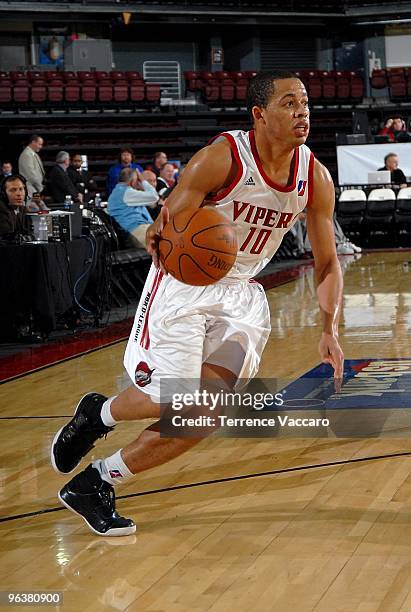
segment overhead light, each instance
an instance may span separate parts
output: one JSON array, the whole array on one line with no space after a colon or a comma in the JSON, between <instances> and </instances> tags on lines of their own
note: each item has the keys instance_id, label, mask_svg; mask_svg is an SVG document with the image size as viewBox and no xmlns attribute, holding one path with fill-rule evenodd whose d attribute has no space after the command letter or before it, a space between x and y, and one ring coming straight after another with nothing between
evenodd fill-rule
<instances>
[{"instance_id":1,"label":"overhead light","mask_svg":"<svg viewBox=\"0 0 411 612\"><path fill-rule=\"evenodd\" d=\"M128 25L130 22L132 15L132 13L128 12L123 12L122 14L123 20L125 25Z\"/></svg>"}]
</instances>

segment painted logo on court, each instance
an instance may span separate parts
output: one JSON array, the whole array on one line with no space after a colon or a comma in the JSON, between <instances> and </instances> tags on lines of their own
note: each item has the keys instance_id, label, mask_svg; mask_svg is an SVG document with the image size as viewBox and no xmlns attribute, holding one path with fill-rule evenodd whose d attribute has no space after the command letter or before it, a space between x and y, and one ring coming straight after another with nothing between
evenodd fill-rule
<instances>
[{"instance_id":1,"label":"painted logo on court","mask_svg":"<svg viewBox=\"0 0 411 612\"><path fill-rule=\"evenodd\" d=\"M332 367L324 363L317 366L290 384L285 387L284 410L325 409L329 410L348 409L411 409L411 359L371 359L346 360L344 367L344 381L340 392L335 392Z\"/></svg>"},{"instance_id":2,"label":"painted logo on court","mask_svg":"<svg viewBox=\"0 0 411 612\"><path fill-rule=\"evenodd\" d=\"M135 381L136 385L140 387L144 387L151 383L151 376L155 369L150 369L146 362L140 361L137 366L135 373Z\"/></svg>"}]
</instances>

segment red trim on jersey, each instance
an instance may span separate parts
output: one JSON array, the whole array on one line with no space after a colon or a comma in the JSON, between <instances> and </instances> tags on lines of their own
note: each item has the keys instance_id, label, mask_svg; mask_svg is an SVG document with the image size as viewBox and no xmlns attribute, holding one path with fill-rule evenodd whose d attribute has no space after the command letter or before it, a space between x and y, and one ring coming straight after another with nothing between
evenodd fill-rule
<instances>
[{"instance_id":1,"label":"red trim on jersey","mask_svg":"<svg viewBox=\"0 0 411 612\"><path fill-rule=\"evenodd\" d=\"M260 158L257 150L255 138L255 131L250 129L249 135L251 150L258 169L263 179L267 185L273 188L278 191L283 192L292 192L296 187L296 181L298 172L299 162L299 148L297 147L294 154L294 174L291 186L284 187L277 184L272 181L265 172Z\"/></svg>"},{"instance_id":2,"label":"red trim on jersey","mask_svg":"<svg viewBox=\"0 0 411 612\"><path fill-rule=\"evenodd\" d=\"M149 315L152 304L157 291L164 274L160 269L157 269L155 277L153 282L151 298L147 307L146 315L140 342L144 349L148 349L150 346L149 330L148 327Z\"/></svg>"},{"instance_id":3,"label":"red trim on jersey","mask_svg":"<svg viewBox=\"0 0 411 612\"><path fill-rule=\"evenodd\" d=\"M223 132L210 141L210 143L214 141L217 138L222 136L228 139L228 141L237 164L237 171L236 175L233 180L228 187L214 196L208 197L207 200L214 202L218 202L223 199L226 198L238 183L243 175L243 166L236 143L234 138L231 134Z\"/></svg>"},{"instance_id":4,"label":"red trim on jersey","mask_svg":"<svg viewBox=\"0 0 411 612\"><path fill-rule=\"evenodd\" d=\"M313 152L311 152L310 155L309 165L308 172L308 191L306 207L310 207L312 203L313 193L313 184L314 164L314 160L315 160Z\"/></svg>"}]
</instances>

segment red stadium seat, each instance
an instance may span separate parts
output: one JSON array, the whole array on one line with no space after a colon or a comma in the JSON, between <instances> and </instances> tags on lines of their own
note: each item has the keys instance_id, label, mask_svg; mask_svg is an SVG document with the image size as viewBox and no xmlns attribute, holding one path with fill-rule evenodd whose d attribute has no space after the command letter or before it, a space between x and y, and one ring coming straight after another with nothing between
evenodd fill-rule
<instances>
[{"instance_id":1,"label":"red stadium seat","mask_svg":"<svg viewBox=\"0 0 411 612\"><path fill-rule=\"evenodd\" d=\"M407 97L410 98L411 98L411 67L407 67L406 69L405 67L405 71L407 79Z\"/></svg>"},{"instance_id":2,"label":"red stadium seat","mask_svg":"<svg viewBox=\"0 0 411 612\"><path fill-rule=\"evenodd\" d=\"M364 93L364 87L363 80L361 75L355 72L350 72L351 97L354 100L361 101L363 97Z\"/></svg>"},{"instance_id":3,"label":"red stadium seat","mask_svg":"<svg viewBox=\"0 0 411 612\"><path fill-rule=\"evenodd\" d=\"M48 98L49 102L54 103L60 103L63 101L64 93L64 87L62 81L58 79L52 80L48 83Z\"/></svg>"},{"instance_id":4,"label":"red stadium seat","mask_svg":"<svg viewBox=\"0 0 411 612\"><path fill-rule=\"evenodd\" d=\"M404 68L391 68L387 70L387 75L391 98L395 99L399 98L400 99L406 98L407 94L407 84L406 82Z\"/></svg>"},{"instance_id":5,"label":"red stadium seat","mask_svg":"<svg viewBox=\"0 0 411 612\"><path fill-rule=\"evenodd\" d=\"M87 103L95 103L97 95L96 86L96 82L92 79L88 79L84 78L84 79L81 83L81 101Z\"/></svg>"},{"instance_id":6,"label":"red stadium seat","mask_svg":"<svg viewBox=\"0 0 411 612\"><path fill-rule=\"evenodd\" d=\"M144 101L145 95L144 80L135 80L130 82L129 87L130 102L140 102Z\"/></svg>"},{"instance_id":7,"label":"red stadium seat","mask_svg":"<svg viewBox=\"0 0 411 612\"><path fill-rule=\"evenodd\" d=\"M123 71L113 71L110 73L110 77L113 82L127 80L126 73Z\"/></svg>"},{"instance_id":8,"label":"red stadium seat","mask_svg":"<svg viewBox=\"0 0 411 612\"><path fill-rule=\"evenodd\" d=\"M56 80L62 81L64 78L64 72L60 72L51 70L48 70L43 72L44 78L48 81L58 81Z\"/></svg>"},{"instance_id":9,"label":"red stadium seat","mask_svg":"<svg viewBox=\"0 0 411 612\"><path fill-rule=\"evenodd\" d=\"M76 73L72 71L67 71L63 73L63 77L65 82L74 81L72 80L78 81L78 78Z\"/></svg>"},{"instance_id":10,"label":"red stadium seat","mask_svg":"<svg viewBox=\"0 0 411 612\"><path fill-rule=\"evenodd\" d=\"M195 92L196 91L200 91L203 87L203 81L201 77L199 72L195 71L186 71L184 74L186 82L186 86L187 90Z\"/></svg>"},{"instance_id":11,"label":"red stadium seat","mask_svg":"<svg viewBox=\"0 0 411 612\"><path fill-rule=\"evenodd\" d=\"M108 103L113 101L113 87L110 79L106 78L98 82L97 86L98 100L103 103Z\"/></svg>"},{"instance_id":12,"label":"red stadium seat","mask_svg":"<svg viewBox=\"0 0 411 612\"><path fill-rule=\"evenodd\" d=\"M44 72L34 71L28 71L27 73L27 77L31 83L32 82L35 81L40 80L44 81L46 78Z\"/></svg>"},{"instance_id":13,"label":"red stadium seat","mask_svg":"<svg viewBox=\"0 0 411 612\"><path fill-rule=\"evenodd\" d=\"M350 76L346 71L338 71L334 72L336 83L336 96L338 100L346 100L351 97Z\"/></svg>"},{"instance_id":14,"label":"red stadium seat","mask_svg":"<svg viewBox=\"0 0 411 612\"><path fill-rule=\"evenodd\" d=\"M13 98L16 103L27 103L29 100L29 84L28 80L24 78L20 78L15 81L13 85Z\"/></svg>"},{"instance_id":15,"label":"red stadium seat","mask_svg":"<svg viewBox=\"0 0 411 612\"><path fill-rule=\"evenodd\" d=\"M302 71L303 81L308 89L308 95L311 100L318 100L322 98L322 88L321 77L319 71L309 71L308 72Z\"/></svg>"},{"instance_id":16,"label":"red stadium seat","mask_svg":"<svg viewBox=\"0 0 411 612\"><path fill-rule=\"evenodd\" d=\"M147 84L146 82L145 87L145 93L146 101L148 102L159 103L160 101L161 92L160 87L158 84Z\"/></svg>"},{"instance_id":17,"label":"red stadium seat","mask_svg":"<svg viewBox=\"0 0 411 612\"><path fill-rule=\"evenodd\" d=\"M334 100L336 96L336 84L334 72L322 71L321 75L322 83L322 93L324 100Z\"/></svg>"},{"instance_id":18,"label":"red stadium seat","mask_svg":"<svg viewBox=\"0 0 411 612\"><path fill-rule=\"evenodd\" d=\"M47 92L46 81L41 79L37 79L32 81L31 86L31 99L33 103L40 104L45 103L47 99Z\"/></svg>"},{"instance_id":19,"label":"red stadium seat","mask_svg":"<svg viewBox=\"0 0 411 612\"><path fill-rule=\"evenodd\" d=\"M127 102L129 99L129 88L128 83L124 78L123 80L117 79L113 84L113 98L115 102Z\"/></svg>"},{"instance_id":20,"label":"red stadium seat","mask_svg":"<svg viewBox=\"0 0 411 612\"><path fill-rule=\"evenodd\" d=\"M220 87L216 84L207 84L205 88L205 92L206 102L210 104L210 103L214 103L218 101L220 98Z\"/></svg>"},{"instance_id":21,"label":"red stadium seat","mask_svg":"<svg viewBox=\"0 0 411 612\"><path fill-rule=\"evenodd\" d=\"M212 73L214 78L216 78L220 81L228 79L231 79L230 74L229 72L225 71L216 71Z\"/></svg>"},{"instance_id":22,"label":"red stadium seat","mask_svg":"<svg viewBox=\"0 0 411 612\"><path fill-rule=\"evenodd\" d=\"M111 80L110 74L108 72L104 71L96 71L94 74L97 81L104 81Z\"/></svg>"},{"instance_id":23,"label":"red stadium seat","mask_svg":"<svg viewBox=\"0 0 411 612\"><path fill-rule=\"evenodd\" d=\"M90 81L96 81L96 72L83 71L79 71L78 70L77 75L81 82Z\"/></svg>"},{"instance_id":24,"label":"red stadium seat","mask_svg":"<svg viewBox=\"0 0 411 612\"><path fill-rule=\"evenodd\" d=\"M233 102L235 97L235 88L232 80L230 79L225 79L225 78L221 80L220 91L221 100L224 102Z\"/></svg>"},{"instance_id":25,"label":"red stadium seat","mask_svg":"<svg viewBox=\"0 0 411 612\"><path fill-rule=\"evenodd\" d=\"M25 81L27 78L27 77L26 73L19 71L10 71L10 77L14 82L18 80L24 79Z\"/></svg>"},{"instance_id":26,"label":"red stadium seat","mask_svg":"<svg viewBox=\"0 0 411 612\"><path fill-rule=\"evenodd\" d=\"M127 71L126 70L125 75L128 81L133 81L143 79L138 71Z\"/></svg>"},{"instance_id":27,"label":"red stadium seat","mask_svg":"<svg viewBox=\"0 0 411 612\"><path fill-rule=\"evenodd\" d=\"M386 71L384 70L386 69L378 69L376 70L374 69L371 76L371 86L376 89L382 89L388 86Z\"/></svg>"},{"instance_id":28,"label":"red stadium seat","mask_svg":"<svg viewBox=\"0 0 411 612\"><path fill-rule=\"evenodd\" d=\"M12 84L11 79L4 77L3 78L0 74L0 104L7 104L11 102L12 100Z\"/></svg>"},{"instance_id":29,"label":"red stadium seat","mask_svg":"<svg viewBox=\"0 0 411 612\"><path fill-rule=\"evenodd\" d=\"M67 82L66 83L64 91L64 98L66 102L72 103L76 103L80 101L80 82L76 79L72 79Z\"/></svg>"}]
</instances>

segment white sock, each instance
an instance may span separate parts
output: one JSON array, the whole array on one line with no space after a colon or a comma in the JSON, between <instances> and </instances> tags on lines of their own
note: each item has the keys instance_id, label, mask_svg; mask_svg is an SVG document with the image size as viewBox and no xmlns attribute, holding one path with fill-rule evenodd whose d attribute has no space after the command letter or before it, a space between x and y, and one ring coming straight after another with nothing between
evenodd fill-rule
<instances>
[{"instance_id":1,"label":"white sock","mask_svg":"<svg viewBox=\"0 0 411 612\"><path fill-rule=\"evenodd\" d=\"M101 415L100 415L103 422L106 426L112 427L116 425L117 421L114 420L111 413L111 405L112 401L118 396L113 396L109 398L103 403L103 405L101 411Z\"/></svg>"},{"instance_id":2,"label":"white sock","mask_svg":"<svg viewBox=\"0 0 411 612\"><path fill-rule=\"evenodd\" d=\"M121 456L121 448L113 455L105 459L97 460L92 463L93 467L99 471L101 478L112 485L123 483L131 477L133 476Z\"/></svg>"}]
</instances>

